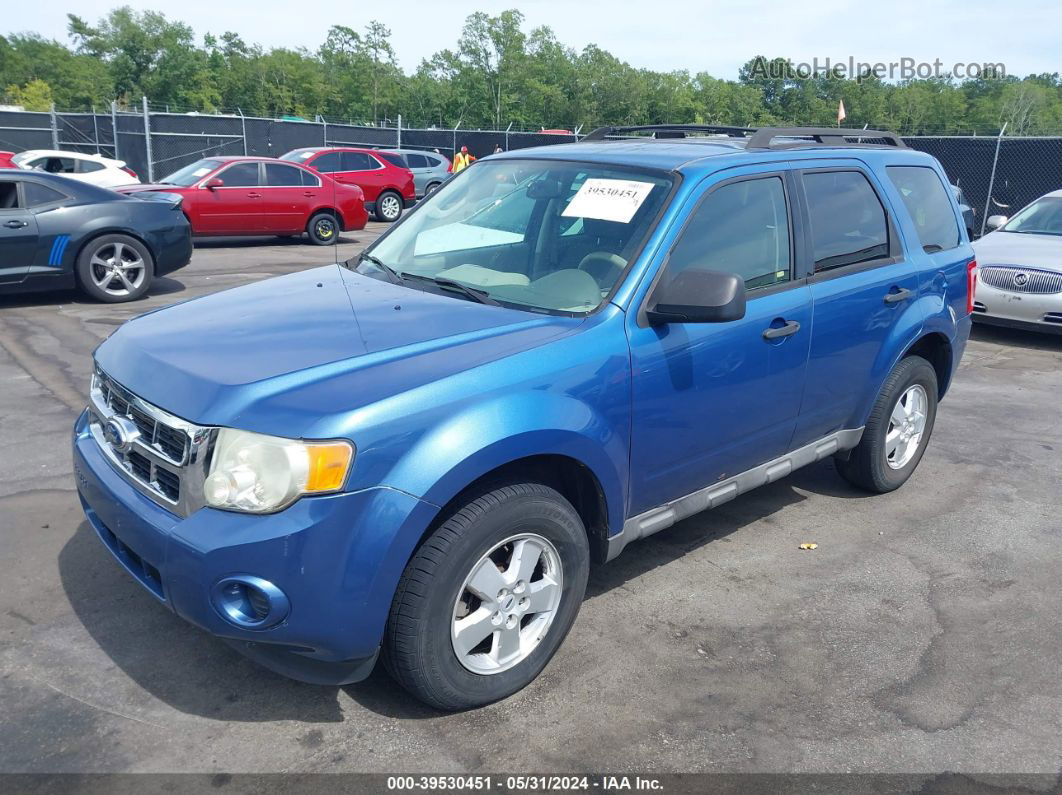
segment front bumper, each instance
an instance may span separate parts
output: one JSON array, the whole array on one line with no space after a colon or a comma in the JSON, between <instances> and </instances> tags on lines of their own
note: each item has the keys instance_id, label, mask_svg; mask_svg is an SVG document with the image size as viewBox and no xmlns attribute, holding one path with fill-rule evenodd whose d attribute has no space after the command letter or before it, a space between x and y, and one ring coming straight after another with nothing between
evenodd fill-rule
<instances>
[{"instance_id":1,"label":"front bumper","mask_svg":"<svg viewBox=\"0 0 1062 795\"><path fill-rule=\"evenodd\" d=\"M259 516L204 508L182 519L138 492L104 455L87 429L85 413L75 424L73 452L76 485L87 517L106 548L147 591L183 618L227 642L251 658L285 676L320 684L344 684L362 679L372 671L396 585L408 558L410 539L419 538L436 512L434 506L398 491L381 488L299 500L281 513ZM282 590L290 600L290 612L282 623L266 630L242 629L224 618L211 602L211 588L221 577L246 573L266 580Z\"/></svg>"},{"instance_id":2,"label":"front bumper","mask_svg":"<svg viewBox=\"0 0 1062 795\"><path fill-rule=\"evenodd\" d=\"M975 300L975 310L972 316L975 322L1052 333L1062 333L1062 293L1039 294L1010 292L979 282L976 289Z\"/></svg>"}]
</instances>

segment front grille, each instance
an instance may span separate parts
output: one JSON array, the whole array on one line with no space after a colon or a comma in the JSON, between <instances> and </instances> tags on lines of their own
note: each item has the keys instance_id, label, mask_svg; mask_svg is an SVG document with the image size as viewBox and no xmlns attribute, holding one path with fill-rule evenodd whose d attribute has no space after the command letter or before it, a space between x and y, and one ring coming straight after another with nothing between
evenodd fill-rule
<instances>
[{"instance_id":1,"label":"front grille","mask_svg":"<svg viewBox=\"0 0 1062 795\"><path fill-rule=\"evenodd\" d=\"M173 428L158 421L149 413L136 405L137 398L100 371L97 371L97 386L103 397L103 402L116 414L130 418L136 425L144 442L153 447L175 464L180 465L185 463L190 441L187 434L182 430Z\"/></svg>"},{"instance_id":2,"label":"front grille","mask_svg":"<svg viewBox=\"0 0 1062 795\"><path fill-rule=\"evenodd\" d=\"M216 433L214 429L197 426L172 415L138 397L97 368L92 382L89 429L96 442L112 462L140 492L179 515L187 515L201 506L202 486L211 447ZM108 422L115 426L108 432Z\"/></svg>"},{"instance_id":3,"label":"front grille","mask_svg":"<svg viewBox=\"0 0 1062 795\"><path fill-rule=\"evenodd\" d=\"M1012 292L1030 294L1049 294L1062 292L1062 273L1013 265L988 265L979 268L978 278L985 283L998 289Z\"/></svg>"}]
</instances>

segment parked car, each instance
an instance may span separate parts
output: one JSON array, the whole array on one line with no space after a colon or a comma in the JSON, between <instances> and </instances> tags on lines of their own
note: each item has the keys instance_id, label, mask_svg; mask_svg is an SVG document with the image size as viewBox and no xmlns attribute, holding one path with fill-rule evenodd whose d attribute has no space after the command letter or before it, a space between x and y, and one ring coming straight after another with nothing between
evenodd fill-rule
<instances>
[{"instance_id":1,"label":"parked car","mask_svg":"<svg viewBox=\"0 0 1062 795\"><path fill-rule=\"evenodd\" d=\"M448 159L439 154L422 150L400 149L384 150L377 152L379 156L396 166L409 169L413 175L416 195L418 199L440 187L450 176L452 165Z\"/></svg>"},{"instance_id":2,"label":"parked car","mask_svg":"<svg viewBox=\"0 0 1062 795\"><path fill-rule=\"evenodd\" d=\"M140 195L149 192L176 193L184 198L183 208L196 236L250 236L273 235L291 237L305 233L311 243L322 245L336 244L340 231L362 230L367 222L363 193L358 186L339 182L296 163L282 163L273 158L231 156L206 158L188 165L165 177L157 184L132 186L118 189L122 193Z\"/></svg>"},{"instance_id":3,"label":"parked car","mask_svg":"<svg viewBox=\"0 0 1062 795\"><path fill-rule=\"evenodd\" d=\"M1049 193L1031 203L1009 219L1005 216L990 216L985 223L991 232L973 243L979 262L979 280L973 318L980 323L1053 333L1062 333L1062 190Z\"/></svg>"},{"instance_id":4,"label":"parked car","mask_svg":"<svg viewBox=\"0 0 1062 795\"><path fill-rule=\"evenodd\" d=\"M99 155L57 150L27 150L12 156L11 162L19 168L36 170L54 174L59 174L74 180L108 188L138 183L140 178L124 161L106 158Z\"/></svg>"},{"instance_id":5,"label":"parked car","mask_svg":"<svg viewBox=\"0 0 1062 795\"><path fill-rule=\"evenodd\" d=\"M378 221L391 222L398 220L404 210L417 202L413 175L410 169L394 165L374 150L345 147L312 147L293 150L282 155L280 159L301 164L332 177L341 184L359 186L364 193L366 210L374 215Z\"/></svg>"},{"instance_id":6,"label":"parked car","mask_svg":"<svg viewBox=\"0 0 1062 795\"><path fill-rule=\"evenodd\" d=\"M975 237L975 232L980 231L975 229L975 218L976 214L974 210L968 203L962 189L955 185L950 185L960 210L964 225L967 231L968 239L972 241Z\"/></svg>"},{"instance_id":7,"label":"parked car","mask_svg":"<svg viewBox=\"0 0 1062 795\"><path fill-rule=\"evenodd\" d=\"M762 130L748 137L696 140L591 140L492 156L471 165L354 260L233 289L163 309L121 326L96 350L90 403L73 430L75 481L90 521L105 546L150 593L181 616L275 670L311 682L347 683L366 677L380 656L403 687L438 709L462 709L506 697L535 679L559 647L580 609L591 563L614 559L629 543L831 455L844 478L869 492L889 492L908 481L922 457L969 334L974 261L942 169L932 156L907 149L893 133L873 132L894 145L846 145L846 130Z\"/></svg>"},{"instance_id":8,"label":"parked car","mask_svg":"<svg viewBox=\"0 0 1062 795\"><path fill-rule=\"evenodd\" d=\"M0 293L57 290L77 287L92 298L109 303L136 300L148 290L154 278L174 271L189 263L192 250L190 226L180 210L181 197L160 193L150 201L136 200L100 187L49 174L14 170L0 171Z\"/></svg>"}]
</instances>

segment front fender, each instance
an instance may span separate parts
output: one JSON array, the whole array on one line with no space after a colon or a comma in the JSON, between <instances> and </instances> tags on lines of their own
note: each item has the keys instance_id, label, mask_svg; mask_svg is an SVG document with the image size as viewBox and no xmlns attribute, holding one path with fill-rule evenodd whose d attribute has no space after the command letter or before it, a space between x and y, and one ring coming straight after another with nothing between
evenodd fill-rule
<instances>
[{"instance_id":1,"label":"front fender","mask_svg":"<svg viewBox=\"0 0 1062 795\"><path fill-rule=\"evenodd\" d=\"M535 391L493 397L469 407L443 421L419 438L414 446L397 462L384 479L385 483L441 507L477 479L497 468L523 458L539 455L562 455L576 460L590 469L601 485L607 509L610 534L622 527L625 494L622 484L626 482L627 448L624 432L586 403L570 395Z\"/></svg>"}]
</instances>

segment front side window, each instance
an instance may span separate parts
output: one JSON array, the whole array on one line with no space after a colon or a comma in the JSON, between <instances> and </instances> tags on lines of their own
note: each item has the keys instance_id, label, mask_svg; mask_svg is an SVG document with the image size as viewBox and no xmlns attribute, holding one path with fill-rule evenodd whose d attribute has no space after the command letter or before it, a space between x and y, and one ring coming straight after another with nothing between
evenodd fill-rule
<instances>
[{"instance_id":1,"label":"front side window","mask_svg":"<svg viewBox=\"0 0 1062 795\"><path fill-rule=\"evenodd\" d=\"M1017 213L1001 230L1005 232L1039 234L1062 235L1062 198L1054 197L1045 197L1037 200Z\"/></svg>"},{"instance_id":2,"label":"front side window","mask_svg":"<svg viewBox=\"0 0 1062 795\"><path fill-rule=\"evenodd\" d=\"M453 280L479 291L491 301L528 310L564 313L586 313L598 307L611 292L652 228L672 186L672 176L661 172L618 168L590 163L557 161L509 160L492 162L483 161L428 196L421 208L379 241L368 253L390 268L410 287L462 297L460 292L432 282ZM363 259L356 269L377 278L388 278L384 270Z\"/></svg>"},{"instance_id":3,"label":"front side window","mask_svg":"<svg viewBox=\"0 0 1062 795\"><path fill-rule=\"evenodd\" d=\"M835 171L831 172L810 172L802 175L811 226L816 273L884 258L889 255L889 235L885 212L874 190L865 176L857 171Z\"/></svg>"},{"instance_id":4,"label":"front side window","mask_svg":"<svg viewBox=\"0 0 1062 795\"><path fill-rule=\"evenodd\" d=\"M669 256L667 269L670 276L691 267L739 274L744 280L748 289L762 288L789 281L791 270L790 236L785 189L781 177L773 176L729 183L715 189L694 210Z\"/></svg>"},{"instance_id":5,"label":"front side window","mask_svg":"<svg viewBox=\"0 0 1062 795\"><path fill-rule=\"evenodd\" d=\"M329 152L319 156L310 163L311 167L322 173L332 173L342 171L340 152Z\"/></svg>"},{"instance_id":6,"label":"front side window","mask_svg":"<svg viewBox=\"0 0 1062 795\"><path fill-rule=\"evenodd\" d=\"M393 153L380 153L380 157L393 165L402 168L412 167L407 165L408 157L401 154Z\"/></svg>"},{"instance_id":7,"label":"front side window","mask_svg":"<svg viewBox=\"0 0 1062 795\"><path fill-rule=\"evenodd\" d=\"M223 182L225 187L255 187L259 186L259 164L256 162L236 163L222 172L218 176Z\"/></svg>"},{"instance_id":8,"label":"front side window","mask_svg":"<svg viewBox=\"0 0 1062 795\"><path fill-rule=\"evenodd\" d=\"M189 187L197 183L221 165L222 161L210 159L203 159L190 164L168 175L160 180L160 184Z\"/></svg>"},{"instance_id":9,"label":"front side window","mask_svg":"<svg viewBox=\"0 0 1062 795\"><path fill-rule=\"evenodd\" d=\"M71 158L54 157L50 156L35 159L28 164L30 168L56 174L67 174L75 172L75 161Z\"/></svg>"},{"instance_id":10,"label":"front side window","mask_svg":"<svg viewBox=\"0 0 1062 795\"><path fill-rule=\"evenodd\" d=\"M917 229L920 242L924 250L929 253L955 248L961 243L960 230L946 190L938 175L931 168L915 166L888 166L885 171L900 194L906 208Z\"/></svg>"}]
</instances>

